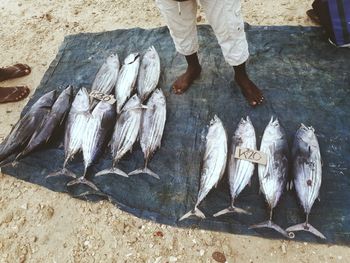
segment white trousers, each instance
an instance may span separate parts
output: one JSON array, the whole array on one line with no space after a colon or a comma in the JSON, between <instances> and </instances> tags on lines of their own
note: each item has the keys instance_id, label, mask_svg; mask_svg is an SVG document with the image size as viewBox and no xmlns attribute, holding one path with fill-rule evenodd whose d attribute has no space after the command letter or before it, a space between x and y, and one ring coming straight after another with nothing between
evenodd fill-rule
<instances>
[{"instance_id":1,"label":"white trousers","mask_svg":"<svg viewBox=\"0 0 350 263\"><path fill-rule=\"evenodd\" d=\"M232 66L236 66L245 62L249 56L248 45L244 29L244 24L241 12L241 7L240 0L201 0L200 2L203 8L210 26L211 25L221 47L226 62ZM169 29L177 51L181 54L186 56L198 52L199 47L198 42L196 19L197 11L197 4L196 0L191 0L180 2L180 6L181 14L179 14L179 9L178 2L171 0L155 0L166 23Z\"/></svg>"}]
</instances>

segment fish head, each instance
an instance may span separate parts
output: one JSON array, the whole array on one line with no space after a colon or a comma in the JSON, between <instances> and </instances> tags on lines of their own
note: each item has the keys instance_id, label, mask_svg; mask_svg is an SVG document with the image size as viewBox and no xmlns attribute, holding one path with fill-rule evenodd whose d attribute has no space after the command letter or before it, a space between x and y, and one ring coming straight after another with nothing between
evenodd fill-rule
<instances>
[{"instance_id":1,"label":"fish head","mask_svg":"<svg viewBox=\"0 0 350 263\"><path fill-rule=\"evenodd\" d=\"M144 59L152 60L159 59L159 57L158 53L154 47L155 46L150 46L152 47L149 47L144 55Z\"/></svg>"},{"instance_id":2,"label":"fish head","mask_svg":"<svg viewBox=\"0 0 350 263\"><path fill-rule=\"evenodd\" d=\"M124 106L123 110L125 111L131 109L136 108L140 108L141 110L141 101L137 94L134 94L127 102Z\"/></svg>"},{"instance_id":3,"label":"fish head","mask_svg":"<svg viewBox=\"0 0 350 263\"><path fill-rule=\"evenodd\" d=\"M236 129L235 135L239 137L245 136L250 137L254 136L255 138L255 132L254 127L248 115L246 118L247 119L242 118L239 123L238 126L237 131Z\"/></svg>"},{"instance_id":4,"label":"fish head","mask_svg":"<svg viewBox=\"0 0 350 263\"><path fill-rule=\"evenodd\" d=\"M113 67L118 67L119 69L119 59L118 54L112 54L106 59L106 63L112 66Z\"/></svg>"},{"instance_id":5,"label":"fish head","mask_svg":"<svg viewBox=\"0 0 350 263\"><path fill-rule=\"evenodd\" d=\"M56 95L56 89L45 94L36 101L32 108L51 108L55 101Z\"/></svg>"},{"instance_id":6,"label":"fish head","mask_svg":"<svg viewBox=\"0 0 350 263\"><path fill-rule=\"evenodd\" d=\"M113 110L114 112L114 106L109 103L104 101L100 101L93 110L92 113L93 117L94 115L98 115L101 112L105 112Z\"/></svg>"},{"instance_id":7,"label":"fish head","mask_svg":"<svg viewBox=\"0 0 350 263\"><path fill-rule=\"evenodd\" d=\"M70 97L71 99L73 96L74 87L72 85L68 85L64 90L62 93L63 93Z\"/></svg>"},{"instance_id":8,"label":"fish head","mask_svg":"<svg viewBox=\"0 0 350 263\"><path fill-rule=\"evenodd\" d=\"M133 53L131 54L130 54L125 58L124 63L125 65L134 63L135 62L139 60L140 58L140 54L138 53Z\"/></svg>"},{"instance_id":9,"label":"fish head","mask_svg":"<svg viewBox=\"0 0 350 263\"><path fill-rule=\"evenodd\" d=\"M166 99L164 95L164 94L161 89L159 89L159 88L155 90L152 94L147 105L158 104L166 104Z\"/></svg>"},{"instance_id":10,"label":"fish head","mask_svg":"<svg viewBox=\"0 0 350 263\"><path fill-rule=\"evenodd\" d=\"M274 119L274 117L271 117L270 121L266 127L264 132L264 136L275 137L284 137L285 135L284 131L282 127L279 122L278 118Z\"/></svg>"},{"instance_id":11,"label":"fish head","mask_svg":"<svg viewBox=\"0 0 350 263\"><path fill-rule=\"evenodd\" d=\"M76 109L74 110L81 112L90 110L89 109L89 95L86 89L84 87L80 89L76 95L72 104L72 108Z\"/></svg>"},{"instance_id":12,"label":"fish head","mask_svg":"<svg viewBox=\"0 0 350 263\"><path fill-rule=\"evenodd\" d=\"M317 138L316 137L314 128L311 126L307 126L302 123L301 124L301 125L297 131L296 134L296 138L299 140L301 140L306 143L311 145L315 145L317 143L318 146Z\"/></svg>"}]
</instances>

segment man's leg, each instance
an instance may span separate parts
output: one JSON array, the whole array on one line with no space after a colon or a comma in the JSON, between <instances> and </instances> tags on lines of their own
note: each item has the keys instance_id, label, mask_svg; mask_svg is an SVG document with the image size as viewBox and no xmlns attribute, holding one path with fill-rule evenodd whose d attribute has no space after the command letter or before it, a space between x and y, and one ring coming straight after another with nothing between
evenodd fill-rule
<instances>
[{"instance_id":1,"label":"man's leg","mask_svg":"<svg viewBox=\"0 0 350 263\"><path fill-rule=\"evenodd\" d=\"M249 78L246 71L245 64L249 56L248 45L246 38L243 19L241 13L240 0L230 0L226 1L218 0L201 0L207 18L215 33L222 50L225 60L234 68L235 74L235 81L240 86L242 93L246 98L250 105L255 106L261 103L264 99L261 91Z\"/></svg>"},{"instance_id":2,"label":"man's leg","mask_svg":"<svg viewBox=\"0 0 350 263\"><path fill-rule=\"evenodd\" d=\"M190 0L180 3L181 13L179 15L178 3L173 0L155 0L168 27L177 51L181 54L185 56L188 66L186 72L179 77L173 84L173 89L176 94L180 94L186 91L195 79L199 77L201 71L201 67L199 63L197 54L198 48L197 28L196 23L197 4L195 0Z\"/></svg>"}]
</instances>

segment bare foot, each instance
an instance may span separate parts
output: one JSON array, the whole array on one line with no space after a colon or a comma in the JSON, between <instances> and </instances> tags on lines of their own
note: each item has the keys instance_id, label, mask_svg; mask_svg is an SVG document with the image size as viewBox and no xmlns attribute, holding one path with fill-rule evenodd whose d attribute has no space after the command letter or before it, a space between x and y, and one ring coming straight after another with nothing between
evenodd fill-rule
<instances>
[{"instance_id":1,"label":"bare foot","mask_svg":"<svg viewBox=\"0 0 350 263\"><path fill-rule=\"evenodd\" d=\"M250 79L246 76L235 75L235 79L236 83L240 86L242 93L245 97L250 105L252 106L256 106L262 103L264 99L262 92Z\"/></svg>"},{"instance_id":2,"label":"bare foot","mask_svg":"<svg viewBox=\"0 0 350 263\"><path fill-rule=\"evenodd\" d=\"M24 64L17 64L8 67L0 68L0 81L21 77L30 74L31 70L31 69L28 65Z\"/></svg>"},{"instance_id":3,"label":"bare foot","mask_svg":"<svg viewBox=\"0 0 350 263\"><path fill-rule=\"evenodd\" d=\"M20 101L28 96L30 91L28 87L26 86L17 86L15 87L0 87L0 103L4 103Z\"/></svg>"},{"instance_id":4,"label":"bare foot","mask_svg":"<svg viewBox=\"0 0 350 263\"><path fill-rule=\"evenodd\" d=\"M183 74L174 82L173 87L175 94L181 94L185 92L196 79L200 76L201 70L201 66L199 65L195 66L188 66L188 67L185 73Z\"/></svg>"}]
</instances>

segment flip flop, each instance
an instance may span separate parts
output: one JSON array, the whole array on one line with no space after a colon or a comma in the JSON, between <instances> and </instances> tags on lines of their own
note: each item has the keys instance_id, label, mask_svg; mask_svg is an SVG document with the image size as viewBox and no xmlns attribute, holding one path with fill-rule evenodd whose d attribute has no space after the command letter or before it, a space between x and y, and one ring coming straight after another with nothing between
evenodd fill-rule
<instances>
[{"instance_id":1,"label":"flip flop","mask_svg":"<svg viewBox=\"0 0 350 263\"><path fill-rule=\"evenodd\" d=\"M4 81L10 79L22 77L27 75L31 73L31 69L28 65L24 64L14 64L16 65L0 68L0 81Z\"/></svg>"},{"instance_id":2,"label":"flip flop","mask_svg":"<svg viewBox=\"0 0 350 263\"><path fill-rule=\"evenodd\" d=\"M15 87L0 87L0 103L16 102L22 100L28 96L30 92L29 88L26 86L17 86ZM5 96L2 95L5 93Z\"/></svg>"}]
</instances>

